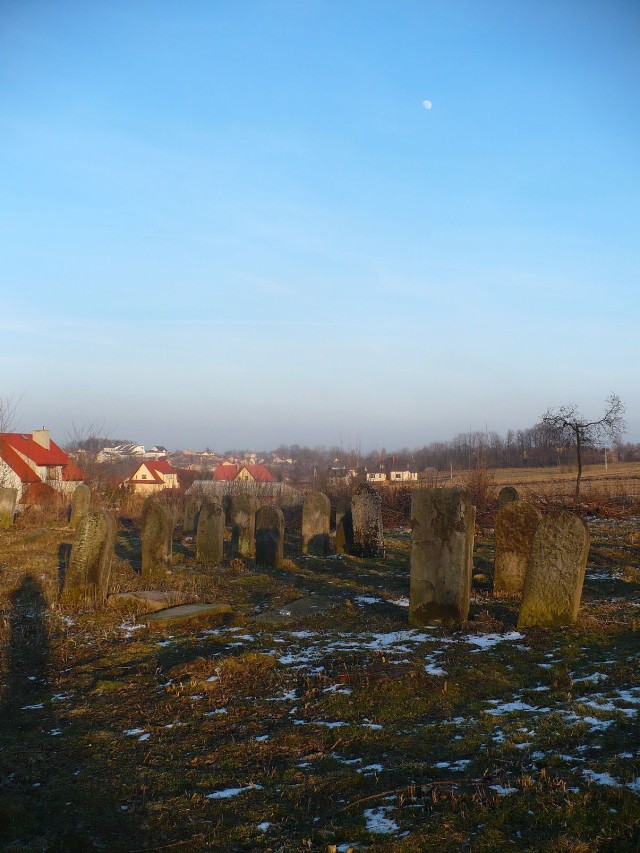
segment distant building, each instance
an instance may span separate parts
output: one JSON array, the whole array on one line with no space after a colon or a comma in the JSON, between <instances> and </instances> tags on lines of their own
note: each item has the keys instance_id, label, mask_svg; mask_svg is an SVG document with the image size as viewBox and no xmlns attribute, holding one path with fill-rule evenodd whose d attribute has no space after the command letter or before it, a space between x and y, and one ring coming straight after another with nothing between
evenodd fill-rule
<instances>
[{"instance_id":1,"label":"distant building","mask_svg":"<svg viewBox=\"0 0 640 853\"><path fill-rule=\"evenodd\" d=\"M68 455L51 439L49 429L42 428L31 433L0 433L0 486L17 489L19 503L38 504L53 500L60 495L70 496L78 484L84 481L84 473Z\"/></svg>"},{"instance_id":2,"label":"distant building","mask_svg":"<svg viewBox=\"0 0 640 853\"><path fill-rule=\"evenodd\" d=\"M406 470L404 471L391 471L389 475L389 480L392 482L409 482L418 480L418 473Z\"/></svg>"},{"instance_id":3,"label":"distant building","mask_svg":"<svg viewBox=\"0 0 640 853\"><path fill-rule=\"evenodd\" d=\"M129 485L135 493L146 495L166 489L179 488L178 471L167 459L158 459L156 460L145 460L141 462L131 476L123 480L123 485Z\"/></svg>"},{"instance_id":4,"label":"distant building","mask_svg":"<svg viewBox=\"0 0 640 853\"><path fill-rule=\"evenodd\" d=\"M222 464L217 467L213 476L213 481L240 481L271 482L275 481L275 477L271 473L265 466L261 465L227 464Z\"/></svg>"}]
</instances>

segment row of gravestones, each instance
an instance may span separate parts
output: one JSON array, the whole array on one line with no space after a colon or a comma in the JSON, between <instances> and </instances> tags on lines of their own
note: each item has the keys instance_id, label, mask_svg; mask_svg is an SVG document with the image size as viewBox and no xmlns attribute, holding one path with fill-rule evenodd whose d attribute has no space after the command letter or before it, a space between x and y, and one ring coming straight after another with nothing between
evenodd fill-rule
<instances>
[{"instance_id":1,"label":"row of gravestones","mask_svg":"<svg viewBox=\"0 0 640 853\"><path fill-rule=\"evenodd\" d=\"M539 510L527 502L517 500L517 493L498 510L495 529L495 562L494 591L496 595L519 593L522 597L517 627L566 625L576 621L581 597L589 548L589 531L583 519L563 510L554 511L543 517ZM441 622L447 624L461 623L468 618L473 565L475 510L468 493L461 489L434 488L413 491L411 509L411 545L409 622L415 626Z\"/></svg>"},{"instance_id":2,"label":"row of gravestones","mask_svg":"<svg viewBox=\"0 0 640 853\"><path fill-rule=\"evenodd\" d=\"M264 543L274 537L284 521L279 515L266 514L267 506L259 510L258 500L248 495L226 496L222 505L210 498L200 502L190 497L184 506L183 533L196 532L196 555L200 562L216 564L222 562L222 538L225 522L231 527L230 557L255 557L259 565L263 564L265 549L274 548ZM362 484L349 501L340 502L336 511L336 526L335 547L336 553L347 553L362 557L384 557L384 543L380 495L367 484ZM310 555L325 556L331 553L331 537L330 530L331 508L329 497L320 492L311 492L304 497L302 513L302 553Z\"/></svg>"}]
</instances>

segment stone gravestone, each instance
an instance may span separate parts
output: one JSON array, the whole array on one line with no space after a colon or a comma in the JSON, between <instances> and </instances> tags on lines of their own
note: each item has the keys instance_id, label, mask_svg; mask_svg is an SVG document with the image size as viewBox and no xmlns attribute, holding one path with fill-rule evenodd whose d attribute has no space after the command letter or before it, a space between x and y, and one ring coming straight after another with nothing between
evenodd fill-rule
<instances>
[{"instance_id":1,"label":"stone gravestone","mask_svg":"<svg viewBox=\"0 0 640 853\"><path fill-rule=\"evenodd\" d=\"M524 501L515 501L504 504L497 512L495 526L494 592L497 596L501 593L520 594L522 591L529 562L534 534L543 514L533 505Z\"/></svg>"},{"instance_id":2,"label":"stone gravestone","mask_svg":"<svg viewBox=\"0 0 640 853\"><path fill-rule=\"evenodd\" d=\"M247 494L239 494L233 496L231 508L231 557L245 557L250 558L255 556L255 516L258 506L257 498Z\"/></svg>"},{"instance_id":3,"label":"stone gravestone","mask_svg":"<svg viewBox=\"0 0 640 853\"><path fill-rule=\"evenodd\" d=\"M381 497L373 488L366 483L362 483L356 490L352 497L351 508L353 535L353 543L350 551L356 556L367 558L384 557L384 544L381 505Z\"/></svg>"},{"instance_id":4,"label":"stone gravestone","mask_svg":"<svg viewBox=\"0 0 640 853\"><path fill-rule=\"evenodd\" d=\"M89 510L91 498L91 491L88 485L81 483L75 489L72 496L70 514L70 526L75 529L79 522Z\"/></svg>"},{"instance_id":5,"label":"stone gravestone","mask_svg":"<svg viewBox=\"0 0 640 853\"><path fill-rule=\"evenodd\" d=\"M473 564L473 550L475 526L475 510L468 492L461 489L430 488L412 491L411 522L410 594L409 623L413 626L435 623L455 624L465 621L468 616Z\"/></svg>"},{"instance_id":6,"label":"stone gravestone","mask_svg":"<svg viewBox=\"0 0 640 853\"><path fill-rule=\"evenodd\" d=\"M142 551L142 578L146 581L163 578L171 567L172 549L172 542L174 523L173 513L166 505L154 499L149 499L144 503L141 529Z\"/></svg>"},{"instance_id":7,"label":"stone gravestone","mask_svg":"<svg viewBox=\"0 0 640 853\"><path fill-rule=\"evenodd\" d=\"M112 515L106 510L102 508L86 512L77 524L75 540L72 546L68 566L65 573L62 600L67 603L92 603L101 602L106 599L114 552L116 535L116 523Z\"/></svg>"},{"instance_id":8,"label":"stone gravestone","mask_svg":"<svg viewBox=\"0 0 640 853\"><path fill-rule=\"evenodd\" d=\"M556 510L545 516L540 522L534 535L529 566L525 580L521 607L518 622L519 629L531 626L554 627L576 622L581 597L589 549L590 537L587 526L581 518L564 510Z\"/></svg>"},{"instance_id":9,"label":"stone gravestone","mask_svg":"<svg viewBox=\"0 0 640 853\"><path fill-rule=\"evenodd\" d=\"M330 551L330 517L331 509L329 497L320 492L311 492L304 497L302 516L302 547L303 553L321 556L327 555Z\"/></svg>"},{"instance_id":10,"label":"stone gravestone","mask_svg":"<svg viewBox=\"0 0 640 853\"><path fill-rule=\"evenodd\" d=\"M519 495L516 489L511 486L505 486L498 492L498 509L500 509L508 503L518 501L519 499Z\"/></svg>"},{"instance_id":11,"label":"stone gravestone","mask_svg":"<svg viewBox=\"0 0 640 853\"><path fill-rule=\"evenodd\" d=\"M283 562L284 542L284 516L282 510L274 506L267 506L259 509L255 518L255 557L257 565L272 568L280 568Z\"/></svg>"},{"instance_id":12,"label":"stone gravestone","mask_svg":"<svg viewBox=\"0 0 640 853\"><path fill-rule=\"evenodd\" d=\"M197 529L197 518L199 507L199 501L194 497L187 497L184 509L182 531L184 535L192 534Z\"/></svg>"},{"instance_id":13,"label":"stone gravestone","mask_svg":"<svg viewBox=\"0 0 640 853\"><path fill-rule=\"evenodd\" d=\"M201 505L198 522L196 542L196 558L199 563L214 565L220 565L223 560L224 518L224 511L220 503L207 497Z\"/></svg>"},{"instance_id":14,"label":"stone gravestone","mask_svg":"<svg viewBox=\"0 0 640 853\"><path fill-rule=\"evenodd\" d=\"M350 505L350 501L342 500L338 502L336 509L336 521L335 550L336 554L350 553L353 546L353 532L352 517Z\"/></svg>"},{"instance_id":15,"label":"stone gravestone","mask_svg":"<svg viewBox=\"0 0 640 853\"><path fill-rule=\"evenodd\" d=\"M0 527L6 527L13 524L17 499L17 489L8 487L0 487Z\"/></svg>"}]
</instances>

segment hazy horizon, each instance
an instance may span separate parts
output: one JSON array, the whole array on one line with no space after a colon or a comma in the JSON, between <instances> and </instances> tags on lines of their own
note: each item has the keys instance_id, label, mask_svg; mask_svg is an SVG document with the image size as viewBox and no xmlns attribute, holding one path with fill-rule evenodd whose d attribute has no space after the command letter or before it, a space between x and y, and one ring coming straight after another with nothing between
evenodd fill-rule
<instances>
[{"instance_id":1,"label":"hazy horizon","mask_svg":"<svg viewBox=\"0 0 640 853\"><path fill-rule=\"evenodd\" d=\"M571 403L598 418L611 391L625 402L629 441L639 441L638 347L640 244L640 51L640 4L560 1L513 4L505 0L433 2L222 2L82 4L65 0L53 4L7 1L0 11L0 83L3 93L0 137L3 375L0 396L20 398L19 423L27 431L46 424L58 441L75 425L104 424L109 433L152 446L273 448L281 444L416 447L463 432L530 428L548 407Z\"/></svg>"}]
</instances>

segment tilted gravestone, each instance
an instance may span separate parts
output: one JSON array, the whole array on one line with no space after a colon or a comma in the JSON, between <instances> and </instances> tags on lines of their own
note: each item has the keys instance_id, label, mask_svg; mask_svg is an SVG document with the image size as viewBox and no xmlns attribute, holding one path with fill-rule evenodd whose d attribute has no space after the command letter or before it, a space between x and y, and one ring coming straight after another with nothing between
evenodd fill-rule
<instances>
[{"instance_id":1,"label":"tilted gravestone","mask_svg":"<svg viewBox=\"0 0 640 853\"><path fill-rule=\"evenodd\" d=\"M230 514L231 518L231 546L230 553L232 558L239 557L245 557L250 558L255 556L255 516L258 506L257 498L247 494L233 495Z\"/></svg>"},{"instance_id":2,"label":"tilted gravestone","mask_svg":"<svg viewBox=\"0 0 640 853\"><path fill-rule=\"evenodd\" d=\"M350 550L356 556L367 558L384 557L384 544L381 505L381 497L373 488L366 483L362 483L356 490L351 499L351 510L353 534L353 543Z\"/></svg>"},{"instance_id":3,"label":"tilted gravestone","mask_svg":"<svg viewBox=\"0 0 640 853\"><path fill-rule=\"evenodd\" d=\"M199 563L214 565L222 564L223 558L224 520L224 511L220 503L208 498L203 501L200 510L197 530L196 545L196 558Z\"/></svg>"},{"instance_id":4,"label":"tilted gravestone","mask_svg":"<svg viewBox=\"0 0 640 853\"><path fill-rule=\"evenodd\" d=\"M184 535L192 534L197 528L197 517L199 509L199 501L193 497L187 497L184 508L182 531Z\"/></svg>"},{"instance_id":5,"label":"tilted gravestone","mask_svg":"<svg viewBox=\"0 0 640 853\"><path fill-rule=\"evenodd\" d=\"M552 627L570 624L576 621L581 597L589 549L590 537L587 526L581 518L564 510L556 510L545 516L538 525L533 540L530 563L524 583L522 603L518 621L519 629L533 626Z\"/></svg>"},{"instance_id":6,"label":"tilted gravestone","mask_svg":"<svg viewBox=\"0 0 640 853\"><path fill-rule=\"evenodd\" d=\"M353 546L353 530L351 509L350 501L344 500L340 500L337 505L336 510L336 519L335 550L336 554L350 553Z\"/></svg>"},{"instance_id":7,"label":"tilted gravestone","mask_svg":"<svg viewBox=\"0 0 640 853\"><path fill-rule=\"evenodd\" d=\"M497 512L495 524L494 594L498 595L502 593L517 594L522 592L530 557L534 534L543 514L533 505L524 501L515 501L504 504Z\"/></svg>"},{"instance_id":8,"label":"tilted gravestone","mask_svg":"<svg viewBox=\"0 0 640 853\"><path fill-rule=\"evenodd\" d=\"M164 504L154 499L148 499L143 508L141 531L142 555L142 578L146 581L163 578L171 568L172 548L172 541L174 525L174 519L172 511Z\"/></svg>"},{"instance_id":9,"label":"tilted gravestone","mask_svg":"<svg viewBox=\"0 0 640 853\"><path fill-rule=\"evenodd\" d=\"M323 556L330 553L330 519L331 509L329 497L320 492L311 492L305 496L303 503L302 518L302 549L304 554L309 554Z\"/></svg>"},{"instance_id":10,"label":"tilted gravestone","mask_svg":"<svg viewBox=\"0 0 640 853\"><path fill-rule=\"evenodd\" d=\"M498 509L500 509L508 503L518 501L519 497L518 491L513 486L505 486L498 492Z\"/></svg>"},{"instance_id":11,"label":"tilted gravestone","mask_svg":"<svg viewBox=\"0 0 640 853\"><path fill-rule=\"evenodd\" d=\"M116 523L111 513L104 509L89 510L79 521L76 530L75 540L72 546L68 566L65 573L62 600L67 603L99 603L106 599L114 552L116 535Z\"/></svg>"},{"instance_id":12,"label":"tilted gravestone","mask_svg":"<svg viewBox=\"0 0 640 853\"><path fill-rule=\"evenodd\" d=\"M81 483L75 489L72 496L70 514L70 519L69 523L72 528L76 528L79 522L89 510L91 498L91 490L88 485Z\"/></svg>"},{"instance_id":13,"label":"tilted gravestone","mask_svg":"<svg viewBox=\"0 0 640 853\"><path fill-rule=\"evenodd\" d=\"M413 491L411 505L411 542L409 623L414 626L436 623L454 624L464 622L468 616L473 564L473 550L475 526L475 508L467 491L460 489L430 488Z\"/></svg>"},{"instance_id":14,"label":"tilted gravestone","mask_svg":"<svg viewBox=\"0 0 640 853\"><path fill-rule=\"evenodd\" d=\"M284 548L284 516L282 510L274 506L267 506L259 509L255 518L255 559L258 566L277 568L282 567Z\"/></svg>"},{"instance_id":15,"label":"tilted gravestone","mask_svg":"<svg viewBox=\"0 0 640 853\"><path fill-rule=\"evenodd\" d=\"M9 487L0 487L0 527L7 527L13 524L17 500L17 489Z\"/></svg>"}]
</instances>

